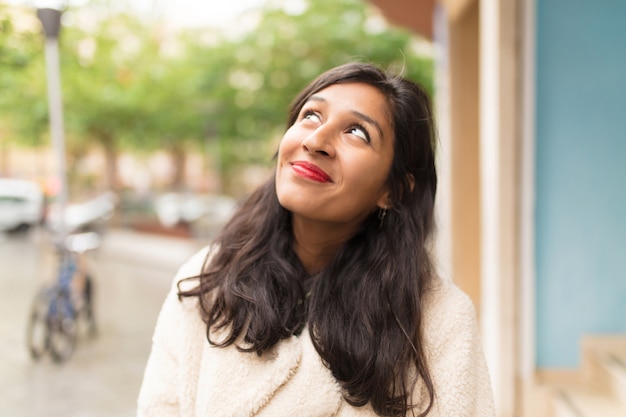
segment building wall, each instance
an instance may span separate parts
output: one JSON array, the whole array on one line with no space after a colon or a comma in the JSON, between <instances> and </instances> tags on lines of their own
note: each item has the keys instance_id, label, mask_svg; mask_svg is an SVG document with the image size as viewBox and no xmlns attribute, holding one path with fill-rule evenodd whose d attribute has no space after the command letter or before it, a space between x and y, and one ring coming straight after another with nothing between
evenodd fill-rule
<instances>
[{"instance_id":1,"label":"building wall","mask_svg":"<svg viewBox=\"0 0 626 417\"><path fill-rule=\"evenodd\" d=\"M451 135L450 154L451 192L451 263L453 280L470 296L479 314L481 305L480 280L481 269L480 260L481 256L480 247L480 210L479 107L479 15L478 4L474 3L467 8L464 13L448 23L449 33L450 89L450 129Z\"/></svg>"},{"instance_id":2,"label":"building wall","mask_svg":"<svg viewBox=\"0 0 626 417\"><path fill-rule=\"evenodd\" d=\"M543 368L570 368L579 366L580 339L584 334L626 332L626 20L626 0L601 0L593 2L578 0L537 0L536 85L536 223L535 227L536 289L536 366Z\"/></svg>"}]
</instances>

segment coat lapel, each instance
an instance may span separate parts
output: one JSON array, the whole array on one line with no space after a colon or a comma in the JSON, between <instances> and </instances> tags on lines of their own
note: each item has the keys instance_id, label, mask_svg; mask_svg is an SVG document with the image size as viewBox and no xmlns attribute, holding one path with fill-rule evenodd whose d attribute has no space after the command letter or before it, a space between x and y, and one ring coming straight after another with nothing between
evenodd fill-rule
<instances>
[{"instance_id":1,"label":"coat lapel","mask_svg":"<svg viewBox=\"0 0 626 417\"><path fill-rule=\"evenodd\" d=\"M296 371L289 379L275 394L265 407L259 412L258 417L296 416L301 417L327 417L336 416L341 404L345 403L342 397L340 386L334 378L331 372L323 363L311 341L309 332L306 328L298 339L302 353L300 362Z\"/></svg>"},{"instance_id":2,"label":"coat lapel","mask_svg":"<svg viewBox=\"0 0 626 417\"><path fill-rule=\"evenodd\" d=\"M295 336L278 343L274 351L260 357L253 353L240 352L233 346L226 348L217 348L206 343L203 352L197 391L196 416L232 417L251 416L257 413L271 398L279 387L286 383L296 371L300 364L302 353L301 345Z\"/></svg>"}]
</instances>

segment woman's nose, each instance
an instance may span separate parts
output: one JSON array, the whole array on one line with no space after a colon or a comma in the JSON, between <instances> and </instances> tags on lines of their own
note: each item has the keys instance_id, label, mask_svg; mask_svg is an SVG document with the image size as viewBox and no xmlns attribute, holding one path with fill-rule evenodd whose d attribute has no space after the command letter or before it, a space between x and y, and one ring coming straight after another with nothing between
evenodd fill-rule
<instances>
[{"instance_id":1,"label":"woman's nose","mask_svg":"<svg viewBox=\"0 0 626 417\"><path fill-rule=\"evenodd\" d=\"M330 126L322 125L306 136L302 142L302 146L305 151L316 154L333 157L335 156L335 150L332 129L329 129Z\"/></svg>"}]
</instances>

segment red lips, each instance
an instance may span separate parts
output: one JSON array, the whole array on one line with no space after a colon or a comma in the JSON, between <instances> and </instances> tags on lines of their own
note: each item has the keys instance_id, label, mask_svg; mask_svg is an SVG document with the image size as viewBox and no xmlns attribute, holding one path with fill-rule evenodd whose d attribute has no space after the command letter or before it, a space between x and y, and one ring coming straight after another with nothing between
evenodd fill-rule
<instances>
[{"instance_id":1,"label":"red lips","mask_svg":"<svg viewBox=\"0 0 626 417\"><path fill-rule=\"evenodd\" d=\"M292 168L295 173L300 176L319 182L323 183L327 183L332 182L332 178L323 170L319 167L315 165L305 161L297 161L291 163Z\"/></svg>"}]
</instances>

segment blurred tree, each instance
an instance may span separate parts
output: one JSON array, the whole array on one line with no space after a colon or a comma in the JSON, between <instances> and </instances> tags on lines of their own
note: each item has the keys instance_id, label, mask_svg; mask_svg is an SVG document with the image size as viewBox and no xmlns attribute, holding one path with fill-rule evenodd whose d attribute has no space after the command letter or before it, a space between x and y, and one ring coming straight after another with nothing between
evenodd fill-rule
<instances>
[{"instance_id":1,"label":"blurred tree","mask_svg":"<svg viewBox=\"0 0 626 417\"><path fill-rule=\"evenodd\" d=\"M363 0L336 0L292 1L280 0L268 3L260 12L258 25L240 38L225 41L216 46L211 45L197 55L197 65L205 73L200 86L202 93L218 102L212 117L216 124L223 164L227 175L229 168L251 163L268 165L277 145L276 138L284 128L287 107L299 90L324 70L351 61L370 62L404 72L406 76L421 83L432 92L433 78L432 59L416 53L415 43L419 41L407 32L387 25L382 17Z\"/></svg>"},{"instance_id":2,"label":"blurred tree","mask_svg":"<svg viewBox=\"0 0 626 417\"><path fill-rule=\"evenodd\" d=\"M112 189L118 188L117 157L122 149L144 154L158 149L168 151L176 164L172 188L184 187L185 157L189 152L209 151L222 178L229 179L243 165L254 164L268 167L284 127L287 106L297 92L317 75L328 68L354 60L374 63L404 71L404 75L423 84L432 91L432 60L415 52L418 41L408 32L389 26L373 7L363 0L268 0L265 6L242 17L241 25L248 29L235 32L236 23L223 31L207 28L173 32L160 23L150 24L113 8L110 2L93 0L91 17L69 13L61 35L61 67L67 146L71 161L77 162L94 144L102 148L106 161L106 187ZM48 129L43 40L39 30L16 32L11 21L0 7L0 134L10 130L12 139L31 145L43 144ZM237 194L225 180L225 191Z\"/></svg>"},{"instance_id":3,"label":"blurred tree","mask_svg":"<svg viewBox=\"0 0 626 417\"><path fill-rule=\"evenodd\" d=\"M36 31L20 31L16 30L12 16L9 12L8 7L0 4L0 92L0 159L0 166L4 174L8 173L9 156L9 141L15 142L24 146L42 146L45 142L45 135L48 130L48 115L46 102L45 75L42 35Z\"/></svg>"},{"instance_id":4,"label":"blurred tree","mask_svg":"<svg viewBox=\"0 0 626 417\"><path fill-rule=\"evenodd\" d=\"M205 132L205 121L210 110L200 98L197 87L199 76L198 69L194 67L190 61L189 41L176 37L164 37L160 31L156 30L144 41L140 59L141 65L133 67L135 81L130 91L138 117L129 133L132 149L136 151L149 152L157 149L168 151L173 161L174 173L171 188L177 190L185 187L185 163L188 152L197 149Z\"/></svg>"},{"instance_id":5,"label":"blurred tree","mask_svg":"<svg viewBox=\"0 0 626 417\"><path fill-rule=\"evenodd\" d=\"M66 47L73 52L68 52L68 67L66 73L71 82L66 89L68 98L67 114L68 128L78 136L101 145L106 158L108 188L114 189L118 187L116 162L119 151L124 150L145 154L159 150L167 151L173 159L174 176L171 188L183 189L186 155L203 136L205 128L206 111L198 97L198 71L189 61L189 41L170 33L158 25L148 26L134 16L116 13L102 20L95 31L85 32L73 29L65 40ZM73 147L80 146L81 141L75 138Z\"/></svg>"},{"instance_id":6,"label":"blurred tree","mask_svg":"<svg viewBox=\"0 0 626 417\"><path fill-rule=\"evenodd\" d=\"M93 30L87 31L74 27L64 28L62 47L64 54L63 76L65 81L63 87L66 106L65 116L68 133L68 147L78 156L95 143L100 147L104 156L106 169L105 184L107 189L117 190L119 186L118 179L117 160L120 150L131 143L130 134L134 131L137 120L141 119L140 100L136 95L136 72L140 71L144 64L140 58L146 28L133 16L122 14L116 14L103 18ZM125 138L130 142L125 144Z\"/></svg>"}]
</instances>

